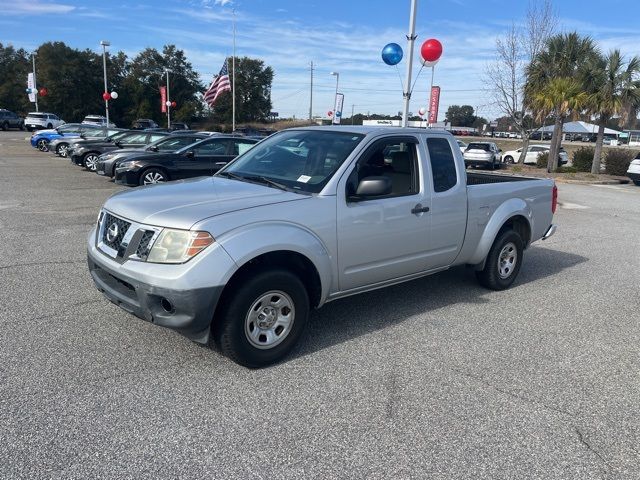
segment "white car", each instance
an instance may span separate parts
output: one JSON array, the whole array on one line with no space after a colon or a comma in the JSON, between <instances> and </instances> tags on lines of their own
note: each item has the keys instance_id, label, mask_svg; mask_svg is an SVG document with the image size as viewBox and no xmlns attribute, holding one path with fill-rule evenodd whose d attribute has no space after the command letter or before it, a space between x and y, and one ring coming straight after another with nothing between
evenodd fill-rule
<instances>
[{"instance_id":1,"label":"white car","mask_svg":"<svg viewBox=\"0 0 640 480\"><path fill-rule=\"evenodd\" d=\"M65 123L65 122L56 115L51 113L41 112L29 112L27 116L24 121L24 126L30 131L37 129L52 129L57 127Z\"/></svg>"},{"instance_id":2,"label":"white car","mask_svg":"<svg viewBox=\"0 0 640 480\"><path fill-rule=\"evenodd\" d=\"M487 166L492 170L499 168L502 161L501 149L493 142L471 142L463 153L465 167L472 166L472 167L483 166Z\"/></svg>"},{"instance_id":3,"label":"white car","mask_svg":"<svg viewBox=\"0 0 640 480\"><path fill-rule=\"evenodd\" d=\"M82 123L85 124L95 125L102 126L107 126L107 121L106 117L97 115L88 115L83 119ZM116 126L113 122L109 121L109 125L108 126L112 127L116 127Z\"/></svg>"},{"instance_id":4,"label":"white car","mask_svg":"<svg viewBox=\"0 0 640 480\"><path fill-rule=\"evenodd\" d=\"M640 152L636 157L631 163L627 171L627 176L632 180L635 185L640 186Z\"/></svg>"},{"instance_id":5,"label":"white car","mask_svg":"<svg viewBox=\"0 0 640 480\"><path fill-rule=\"evenodd\" d=\"M464 142L460 140L456 140L457 143L463 155L468 145Z\"/></svg>"},{"instance_id":6,"label":"white car","mask_svg":"<svg viewBox=\"0 0 640 480\"><path fill-rule=\"evenodd\" d=\"M544 153L548 153L550 150L550 145L529 145L524 161L524 164L536 164L539 156ZM522 152L522 148L519 149L505 152L503 155L504 162L509 164L518 163ZM568 163L568 154L561 147L559 154L560 163L564 165Z\"/></svg>"}]
</instances>

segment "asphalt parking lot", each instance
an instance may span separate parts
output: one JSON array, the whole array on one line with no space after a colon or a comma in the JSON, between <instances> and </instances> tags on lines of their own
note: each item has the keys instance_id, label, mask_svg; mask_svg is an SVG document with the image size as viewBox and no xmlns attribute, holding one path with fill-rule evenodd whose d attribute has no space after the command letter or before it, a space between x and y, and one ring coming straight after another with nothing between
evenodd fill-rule
<instances>
[{"instance_id":1,"label":"asphalt parking lot","mask_svg":"<svg viewBox=\"0 0 640 480\"><path fill-rule=\"evenodd\" d=\"M472 271L461 267L425 279L331 303L314 313L302 344L284 363L262 370L247 370L173 332L139 320L106 301L93 287L85 262L85 238L105 198L121 188L58 157L36 151L27 144L25 132L0 132L0 478L265 478L325 478L639 479L640 471L640 188L632 186L559 185L558 234L528 250L516 286L505 292L490 292L478 286Z\"/></svg>"}]
</instances>

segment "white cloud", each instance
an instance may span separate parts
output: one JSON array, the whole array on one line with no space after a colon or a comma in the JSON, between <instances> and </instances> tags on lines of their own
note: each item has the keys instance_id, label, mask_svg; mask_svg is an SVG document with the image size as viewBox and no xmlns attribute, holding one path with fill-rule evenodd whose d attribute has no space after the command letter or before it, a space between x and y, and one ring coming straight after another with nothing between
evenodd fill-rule
<instances>
[{"instance_id":1,"label":"white cloud","mask_svg":"<svg viewBox=\"0 0 640 480\"><path fill-rule=\"evenodd\" d=\"M56 13L68 13L76 9L76 7L71 5L45 2L37 0L18 0L11 3L11 5L3 8L3 14L8 15L42 15Z\"/></svg>"}]
</instances>

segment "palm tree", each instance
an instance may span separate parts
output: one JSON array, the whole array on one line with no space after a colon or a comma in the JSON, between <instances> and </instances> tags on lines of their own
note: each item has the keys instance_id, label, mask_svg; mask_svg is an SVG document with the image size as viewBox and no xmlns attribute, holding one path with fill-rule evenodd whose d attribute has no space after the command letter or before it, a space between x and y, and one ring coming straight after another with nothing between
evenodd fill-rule
<instances>
[{"instance_id":1,"label":"palm tree","mask_svg":"<svg viewBox=\"0 0 640 480\"><path fill-rule=\"evenodd\" d=\"M599 175L604 133L607 122L614 117L620 116L619 122L621 126L627 123L631 112L635 112L640 105L640 82L637 78L640 73L640 57L634 56L625 66L625 61L619 50L614 50L605 56L599 55L590 61L586 68L584 78L589 94L587 103L589 112L598 117L598 131L592 166L592 173Z\"/></svg>"},{"instance_id":2,"label":"palm tree","mask_svg":"<svg viewBox=\"0 0 640 480\"><path fill-rule=\"evenodd\" d=\"M584 95L579 95L584 89L579 79L579 72L584 71L584 65L598 54L591 37L582 37L576 32L565 34L559 34L549 38L545 48L535 57L527 68L527 79L525 85L525 97L529 107L540 116L543 112L555 116L554 132L552 137L549 158L548 171L555 170L562 138L562 128L565 118L577 112L583 105L585 100Z\"/></svg>"}]
</instances>

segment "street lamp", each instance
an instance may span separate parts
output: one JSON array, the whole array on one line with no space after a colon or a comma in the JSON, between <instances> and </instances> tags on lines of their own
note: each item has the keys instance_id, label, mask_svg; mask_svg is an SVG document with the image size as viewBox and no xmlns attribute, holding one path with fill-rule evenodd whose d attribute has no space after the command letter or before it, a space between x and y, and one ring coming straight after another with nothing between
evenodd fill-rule
<instances>
[{"instance_id":1,"label":"street lamp","mask_svg":"<svg viewBox=\"0 0 640 480\"><path fill-rule=\"evenodd\" d=\"M167 92L166 90L167 98L166 104L167 108L167 129L171 130L171 118L170 114L171 104L170 96L169 81L169 76L170 70L166 68L165 70L166 78L166 86Z\"/></svg>"},{"instance_id":2,"label":"street lamp","mask_svg":"<svg viewBox=\"0 0 640 480\"><path fill-rule=\"evenodd\" d=\"M35 106L36 112L38 112L38 93L37 86L36 73L35 58L38 52L34 51L32 53L33 76L33 87L35 94L34 92Z\"/></svg>"},{"instance_id":3,"label":"street lamp","mask_svg":"<svg viewBox=\"0 0 640 480\"><path fill-rule=\"evenodd\" d=\"M339 72L335 72L333 71L329 73L331 74L329 75L336 76L336 85L335 98L337 102L338 87L339 83ZM335 101L334 104L335 106Z\"/></svg>"},{"instance_id":4,"label":"street lamp","mask_svg":"<svg viewBox=\"0 0 640 480\"><path fill-rule=\"evenodd\" d=\"M108 96L106 95L108 92L107 80L106 57L106 47L110 46L110 42L103 40L99 42L103 49L103 60L104 82L104 92L103 96L105 101L106 123L106 128L110 127L109 126L109 113Z\"/></svg>"}]
</instances>

